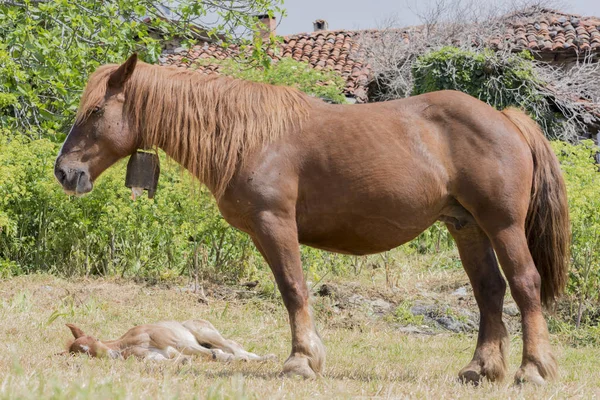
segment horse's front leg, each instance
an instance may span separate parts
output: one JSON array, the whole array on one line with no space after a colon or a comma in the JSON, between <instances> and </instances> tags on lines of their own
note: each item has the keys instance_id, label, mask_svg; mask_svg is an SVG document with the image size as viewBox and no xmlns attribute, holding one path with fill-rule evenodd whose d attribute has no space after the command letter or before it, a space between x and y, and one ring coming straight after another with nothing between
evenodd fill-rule
<instances>
[{"instance_id":1,"label":"horse's front leg","mask_svg":"<svg viewBox=\"0 0 600 400\"><path fill-rule=\"evenodd\" d=\"M315 328L309 304L309 294L304 278L301 263L296 221L294 213L278 213L269 211L260 213L257 219L253 237L254 242L271 268L289 314L292 337L292 347L291 354L284 364L283 374L299 375L308 378L314 378L322 373L325 360L325 349Z\"/></svg>"}]
</instances>

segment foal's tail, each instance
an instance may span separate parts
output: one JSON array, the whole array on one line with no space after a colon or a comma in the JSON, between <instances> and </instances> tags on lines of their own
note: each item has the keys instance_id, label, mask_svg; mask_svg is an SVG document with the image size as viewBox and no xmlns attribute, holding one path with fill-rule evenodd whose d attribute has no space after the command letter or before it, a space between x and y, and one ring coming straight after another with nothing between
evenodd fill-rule
<instances>
[{"instance_id":1,"label":"foal's tail","mask_svg":"<svg viewBox=\"0 0 600 400\"><path fill-rule=\"evenodd\" d=\"M525 226L528 246L534 262L541 277L541 300L544 305L551 305L557 297L561 295L566 285L570 252L570 226L566 190L565 185L558 161L549 144L537 123L530 118L522 111L515 108L508 108L501 112L520 130L529 145L533 158L534 167L531 197Z\"/></svg>"}]
</instances>

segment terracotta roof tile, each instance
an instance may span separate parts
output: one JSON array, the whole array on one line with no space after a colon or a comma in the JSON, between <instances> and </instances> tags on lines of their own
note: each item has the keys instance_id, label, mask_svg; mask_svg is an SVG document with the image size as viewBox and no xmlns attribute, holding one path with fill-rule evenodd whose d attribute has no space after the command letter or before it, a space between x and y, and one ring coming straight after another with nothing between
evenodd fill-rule
<instances>
[{"instance_id":1,"label":"terracotta roof tile","mask_svg":"<svg viewBox=\"0 0 600 400\"><path fill-rule=\"evenodd\" d=\"M512 14L506 17L511 28L503 38L519 48L527 48L544 53L570 52L575 54L582 53L593 49L592 40L600 34L600 17L585 17L567 14L555 10L545 9L539 9Z\"/></svg>"}]
</instances>

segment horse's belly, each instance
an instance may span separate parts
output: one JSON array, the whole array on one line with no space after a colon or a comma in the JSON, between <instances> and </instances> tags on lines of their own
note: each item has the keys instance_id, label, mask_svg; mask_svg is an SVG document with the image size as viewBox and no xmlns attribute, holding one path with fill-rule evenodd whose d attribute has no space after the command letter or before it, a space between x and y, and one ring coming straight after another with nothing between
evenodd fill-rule
<instances>
[{"instance_id":1,"label":"horse's belly","mask_svg":"<svg viewBox=\"0 0 600 400\"><path fill-rule=\"evenodd\" d=\"M299 239L302 244L334 252L357 255L362 255L382 252L392 249L413 239L434 222L436 217L423 218L418 222L411 220L403 222L401 217L394 219L389 216L379 215L364 216L353 214L338 213L333 215L313 215L298 218L298 225Z\"/></svg>"}]
</instances>

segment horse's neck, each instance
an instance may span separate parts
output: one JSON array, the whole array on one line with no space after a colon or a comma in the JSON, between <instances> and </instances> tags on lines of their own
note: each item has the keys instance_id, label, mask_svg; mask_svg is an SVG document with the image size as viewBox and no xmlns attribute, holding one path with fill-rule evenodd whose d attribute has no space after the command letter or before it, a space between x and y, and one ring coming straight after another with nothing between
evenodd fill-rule
<instances>
[{"instance_id":1,"label":"horse's neck","mask_svg":"<svg viewBox=\"0 0 600 400\"><path fill-rule=\"evenodd\" d=\"M181 166L186 169L189 173L197 179L208 188L211 193L215 193L214 187L211 186L210 182L206 182L202 176L200 176L187 165L184 159L183 160L184 156L175 154L173 150L163 146L159 146L161 150L162 150L166 153L168 157L176 162ZM210 167L213 168L215 167Z\"/></svg>"}]
</instances>

